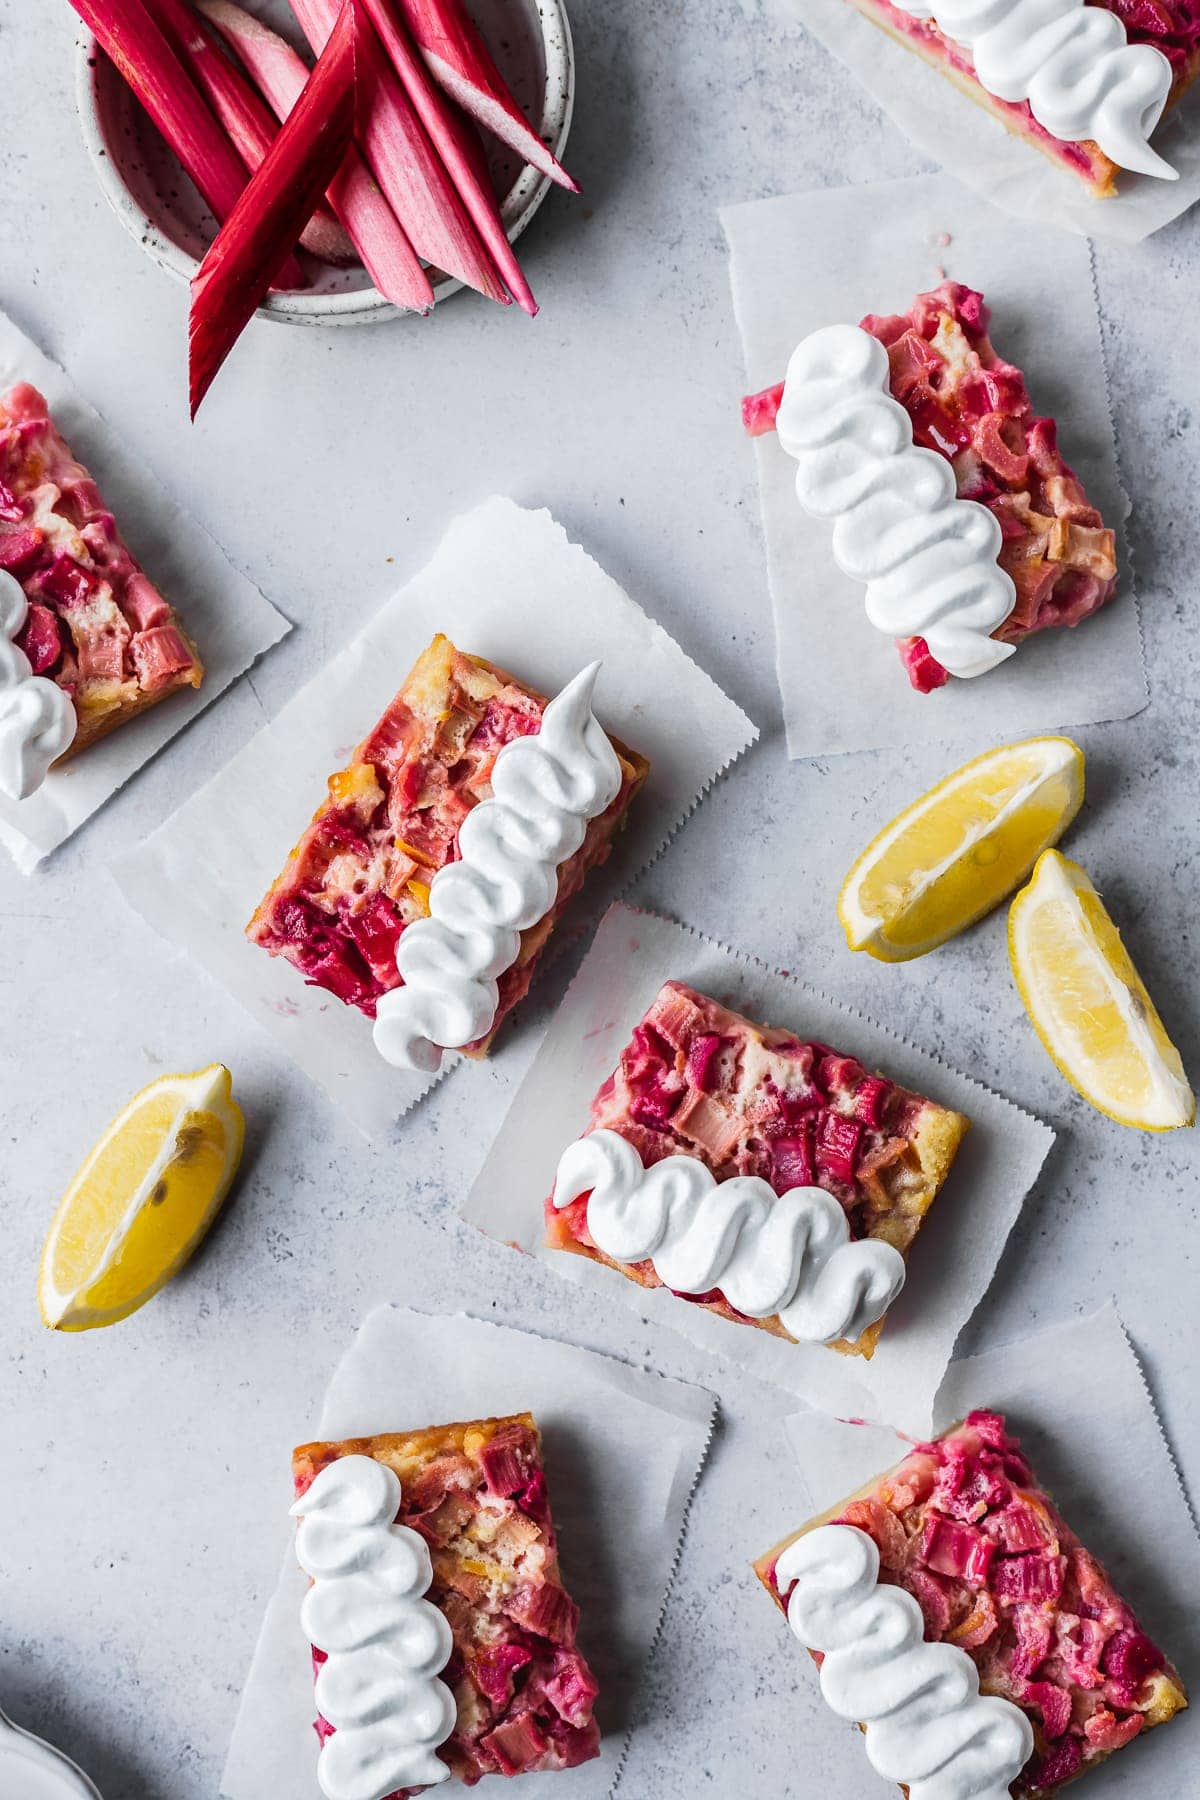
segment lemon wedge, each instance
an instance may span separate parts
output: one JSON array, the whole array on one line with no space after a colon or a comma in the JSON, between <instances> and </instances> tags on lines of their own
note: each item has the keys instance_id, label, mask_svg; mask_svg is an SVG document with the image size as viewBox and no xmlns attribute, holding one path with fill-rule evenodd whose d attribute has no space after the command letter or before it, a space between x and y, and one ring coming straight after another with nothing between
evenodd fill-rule
<instances>
[{"instance_id":1,"label":"lemon wedge","mask_svg":"<svg viewBox=\"0 0 1200 1800\"><path fill-rule=\"evenodd\" d=\"M141 1307L183 1266L207 1231L230 1186L242 1155L244 1119L232 1097L230 1072L219 1063L192 1074L165 1075L140 1091L106 1130L63 1195L42 1252L38 1285L39 1306L45 1325L57 1330L80 1331L114 1323Z\"/></svg>"},{"instance_id":2,"label":"lemon wedge","mask_svg":"<svg viewBox=\"0 0 1200 1800\"><path fill-rule=\"evenodd\" d=\"M1040 854L1056 841L1078 813L1084 794L1084 756L1078 746L1064 736L1042 736L992 750L959 768L900 813L869 844L847 874L838 898L838 914L850 948L886 962L908 961L937 947L991 911L1025 879Z\"/></svg>"},{"instance_id":3,"label":"lemon wedge","mask_svg":"<svg viewBox=\"0 0 1200 1800\"><path fill-rule=\"evenodd\" d=\"M1197 1105L1178 1054L1104 904L1085 870L1052 849L1040 857L1030 883L1016 896L1009 913L1009 947L1014 976L1023 1002L1045 1048L1066 1079L1095 1107L1121 1124L1145 1130L1162 1131L1193 1124Z\"/></svg>"}]
</instances>

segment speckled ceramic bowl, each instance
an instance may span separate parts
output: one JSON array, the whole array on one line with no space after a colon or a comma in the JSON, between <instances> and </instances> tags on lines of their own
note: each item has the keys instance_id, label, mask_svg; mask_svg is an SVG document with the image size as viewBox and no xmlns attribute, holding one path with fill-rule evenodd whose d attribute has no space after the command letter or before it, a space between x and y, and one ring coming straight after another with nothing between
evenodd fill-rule
<instances>
[{"instance_id":1,"label":"speckled ceramic bowl","mask_svg":"<svg viewBox=\"0 0 1200 1800\"><path fill-rule=\"evenodd\" d=\"M177 280L189 283L215 230L215 221L111 63L97 52L91 34L82 32L76 44L76 98L86 146L105 198L148 255ZM574 99L574 53L564 0L471 0L472 11L520 105L556 156L562 157L570 126ZM299 325L343 325L396 316L398 311L378 293L359 264L342 270L307 259L314 283L303 291L270 294L259 316ZM531 165L520 165L515 154L489 138L487 148L508 238L514 242L531 222L551 183ZM276 28L296 39L294 21L284 0L241 0ZM435 297L440 303L464 284L431 269Z\"/></svg>"},{"instance_id":2,"label":"speckled ceramic bowl","mask_svg":"<svg viewBox=\"0 0 1200 1800\"><path fill-rule=\"evenodd\" d=\"M0 1710L0 1795L17 1797L21 1800L101 1800L98 1790L85 1774L65 1755L14 1724Z\"/></svg>"}]
</instances>

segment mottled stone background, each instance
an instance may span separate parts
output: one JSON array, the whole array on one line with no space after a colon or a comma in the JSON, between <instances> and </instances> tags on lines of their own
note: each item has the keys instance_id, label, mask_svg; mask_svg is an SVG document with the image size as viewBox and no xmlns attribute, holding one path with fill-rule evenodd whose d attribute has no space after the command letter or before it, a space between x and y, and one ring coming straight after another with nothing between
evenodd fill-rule
<instances>
[{"instance_id":1,"label":"mottled stone background","mask_svg":"<svg viewBox=\"0 0 1200 1800\"><path fill-rule=\"evenodd\" d=\"M580 98L569 160L587 189L582 201L554 193L521 250L544 310L536 324L459 297L433 320L315 333L255 323L192 429L185 410L185 296L144 258L96 193L74 118L67 0L0 0L0 299L300 628L30 881L0 869L1 1335L5 1371L0 1472L0 1701L89 1767L108 1800L210 1800L285 1529L288 1448L309 1433L326 1375L369 1305L388 1297L473 1310L650 1363L718 1390L724 1411L632 1747L625 1792L642 1800L713 1794L826 1800L859 1746L821 1714L810 1677L746 1566L794 1520L794 1473L777 1425L786 1399L466 1231L455 1212L567 972L553 969L494 1063L451 1080L384 1145L370 1146L259 1036L231 997L163 947L125 906L104 868L109 855L153 827L279 707L436 541L447 518L498 487L552 511L753 715L764 734L633 896L755 951L874 1013L1041 1114L1063 1134L966 1342L1004 1341L1117 1296L1187 1477L1200 1475L1193 1134L1137 1137L1095 1115L1065 1087L1040 1050L1009 980L1002 914L926 961L891 970L847 954L832 909L841 872L880 821L945 770L935 743L911 754L788 765L782 751L753 461L736 423L741 370L716 207L731 200L921 169L905 142L774 0L576 0ZM1140 575L1152 704L1138 719L1079 732L1089 760L1089 803L1069 842L1108 896L1191 1069L1200 1074L1195 888L1197 817L1195 574L1197 222L1193 214L1135 250L1099 249L1098 282ZM217 1058L229 1063L250 1124L245 1173L220 1225L187 1274L137 1317L108 1333L51 1338L34 1310L36 1257L57 1195L102 1124L148 1078ZM1094 1780L1095 1798L1163 1793L1163 1745ZM851 1791L887 1792L862 1762Z\"/></svg>"}]
</instances>

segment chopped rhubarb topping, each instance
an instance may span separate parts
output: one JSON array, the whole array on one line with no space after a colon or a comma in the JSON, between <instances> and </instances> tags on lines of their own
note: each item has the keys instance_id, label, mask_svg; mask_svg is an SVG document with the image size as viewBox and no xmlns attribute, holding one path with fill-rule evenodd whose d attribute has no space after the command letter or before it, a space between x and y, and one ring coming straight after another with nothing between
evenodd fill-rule
<instances>
[{"instance_id":1,"label":"chopped rhubarb topping","mask_svg":"<svg viewBox=\"0 0 1200 1800\"><path fill-rule=\"evenodd\" d=\"M44 541L44 533L38 527L25 527L12 532L0 532L0 568L7 571L19 579L23 579L36 564L41 554Z\"/></svg>"},{"instance_id":2,"label":"chopped rhubarb topping","mask_svg":"<svg viewBox=\"0 0 1200 1800\"><path fill-rule=\"evenodd\" d=\"M1162 1654L1145 1634L1135 1629L1127 1630L1122 1629L1115 1632L1104 1648L1101 1668L1130 1696L1125 1704L1132 1704L1133 1698L1147 1677L1162 1668L1165 1659Z\"/></svg>"},{"instance_id":3,"label":"chopped rhubarb topping","mask_svg":"<svg viewBox=\"0 0 1200 1800\"><path fill-rule=\"evenodd\" d=\"M1016 1603L1012 1608L1008 1618L1016 1637L1016 1647L1013 1653L1011 1666L1014 1675L1027 1680L1033 1677L1051 1651L1058 1619L1038 1604Z\"/></svg>"},{"instance_id":4,"label":"chopped rhubarb topping","mask_svg":"<svg viewBox=\"0 0 1200 1800\"><path fill-rule=\"evenodd\" d=\"M1063 1561L1062 1557L1029 1554L997 1557L992 1580L993 1591L1001 1600L1022 1601L1056 1600L1063 1591Z\"/></svg>"},{"instance_id":5,"label":"chopped rhubarb topping","mask_svg":"<svg viewBox=\"0 0 1200 1800\"><path fill-rule=\"evenodd\" d=\"M1057 1788L1079 1773L1085 1759L1084 1749L1079 1739L1073 1736L1064 1736L1047 1755L1034 1765L1027 1775L1029 1785L1035 1793Z\"/></svg>"},{"instance_id":6,"label":"chopped rhubarb topping","mask_svg":"<svg viewBox=\"0 0 1200 1800\"><path fill-rule=\"evenodd\" d=\"M1070 1695L1063 1689L1049 1682L1026 1682L1021 1691L1021 1698L1038 1710L1041 1715L1045 1737L1052 1741L1062 1737L1071 1722L1072 1708Z\"/></svg>"},{"instance_id":7,"label":"chopped rhubarb topping","mask_svg":"<svg viewBox=\"0 0 1200 1800\"><path fill-rule=\"evenodd\" d=\"M816 1167L813 1149L813 1134L810 1122L804 1122L799 1131L784 1137L772 1139L770 1144L771 1164L771 1182L776 1192L782 1194L793 1188L814 1185L816 1178Z\"/></svg>"},{"instance_id":8,"label":"chopped rhubarb topping","mask_svg":"<svg viewBox=\"0 0 1200 1800\"><path fill-rule=\"evenodd\" d=\"M752 436L766 435L775 429L779 410L783 400L784 383L780 382L756 394L745 396L741 402L742 420L745 431Z\"/></svg>"},{"instance_id":9,"label":"chopped rhubarb topping","mask_svg":"<svg viewBox=\"0 0 1200 1800\"><path fill-rule=\"evenodd\" d=\"M18 644L28 659L33 674L42 675L54 667L62 653L62 639L57 618L49 608L34 602L29 605L25 624L17 639Z\"/></svg>"},{"instance_id":10,"label":"chopped rhubarb topping","mask_svg":"<svg viewBox=\"0 0 1200 1800\"><path fill-rule=\"evenodd\" d=\"M533 1660L533 1653L523 1644L501 1644L486 1646L470 1663L470 1674L482 1693L498 1707L506 1706L513 1696L513 1677L517 1671L528 1666Z\"/></svg>"},{"instance_id":11,"label":"chopped rhubarb topping","mask_svg":"<svg viewBox=\"0 0 1200 1800\"><path fill-rule=\"evenodd\" d=\"M862 1122L828 1111L821 1120L816 1137L816 1161L821 1171L847 1183L853 1183L856 1174L859 1146L864 1128Z\"/></svg>"},{"instance_id":12,"label":"chopped rhubarb topping","mask_svg":"<svg viewBox=\"0 0 1200 1800\"><path fill-rule=\"evenodd\" d=\"M530 1458L531 1442L528 1433L517 1430L504 1434L496 1434L479 1453L489 1491L507 1498L524 1490L531 1478Z\"/></svg>"},{"instance_id":13,"label":"chopped rhubarb topping","mask_svg":"<svg viewBox=\"0 0 1200 1800\"><path fill-rule=\"evenodd\" d=\"M190 649L176 628L170 624L157 626L132 637L129 649L140 684L148 694L171 683L172 679L190 668L193 660Z\"/></svg>"},{"instance_id":14,"label":"chopped rhubarb topping","mask_svg":"<svg viewBox=\"0 0 1200 1800\"><path fill-rule=\"evenodd\" d=\"M898 646L902 661L908 673L911 685L918 693L929 693L946 684L950 679L948 670L934 657L924 637L916 637L900 641Z\"/></svg>"},{"instance_id":15,"label":"chopped rhubarb topping","mask_svg":"<svg viewBox=\"0 0 1200 1800\"><path fill-rule=\"evenodd\" d=\"M504 1722L481 1740L483 1747L494 1755L502 1774L510 1776L517 1775L541 1763L549 1747L549 1741L532 1714L526 1713Z\"/></svg>"},{"instance_id":16,"label":"chopped rhubarb topping","mask_svg":"<svg viewBox=\"0 0 1200 1800\"><path fill-rule=\"evenodd\" d=\"M932 1514L927 1519L921 1546L921 1558L932 1569L943 1574L963 1578L970 1586L982 1586L987 1580L989 1567L994 1553L994 1545L972 1528Z\"/></svg>"},{"instance_id":17,"label":"chopped rhubarb topping","mask_svg":"<svg viewBox=\"0 0 1200 1800\"><path fill-rule=\"evenodd\" d=\"M1145 1718L1141 1713L1135 1712L1119 1720L1113 1712L1105 1710L1095 1714L1084 1724L1084 1736L1091 1749L1100 1755L1108 1755L1121 1748L1139 1734L1145 1725Z\"/></svg>"},{"instance_id":18,"label":"chopped rhubarb topping","mask_svg":"<svg viewBox=\"0 0 1200 1800\"><path fill-rule=\"evenodd\" d=\"M716 1071L714 1066L722 1048L722 1039L718 1033L701 1033L692 1042L688 1050L687 1068L689 1080L702 1092L707 1094L715 1084Z\"/></svg>"},{"instance_id":19,"label":"chopped rhubarb topping","mask_svg":"<svg viewBox=\"0 0 1200 1800\"><path fill-rule=\"evenodd\" d=\"M517 1623L558 1644L568 1645L573 1642L578 1623L578 1608L565 1590L549 1582L539 1586L519 1588L506 1603L505 1610Z\"/></svg>"},{"instance_id":20,"label":"chopped rhubarb topping","mask_svg":"<svg viewBox=\"0 0 1200 1800\"><path fill-rule=\"evenodd\" d=\"M17 500L12 492L4 482L0 481L0 520L8 522L18 522L23 519L25 510L23 504Z\"/></svg>"}]
</instances>

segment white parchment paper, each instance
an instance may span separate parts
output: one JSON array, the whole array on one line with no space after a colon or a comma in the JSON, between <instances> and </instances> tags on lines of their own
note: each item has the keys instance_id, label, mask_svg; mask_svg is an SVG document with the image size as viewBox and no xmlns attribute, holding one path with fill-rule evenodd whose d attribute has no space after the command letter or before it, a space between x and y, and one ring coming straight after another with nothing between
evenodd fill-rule
<instances>
[{"instance_id":1,"label":"white parchment paper","mask_svg":"<svg viewBox=\"0 0 1200 1800\"><path fill-rule=\"evenodd\" d=\"M536 1254L563 1273L795 1393L829 1411L889 1421L915 1434L929 1433L935 1396L959 1334L989 1284L1014 1220L1048 1153L1054 1133L1027 1113L882 1027L788 976L674 922L618 904L611 909L551 1025L465 1203L462 1216L496 1238ZM846 1357L822 1345L793 1344L755 1328L723 1319L662 1289L647 1289L589 1258L544 1248L544 1208L561 1154L588 1126L591 1102L660 986L669 979L680 980L752 1018L823 1041L973 1120L948 1181L934 1203L910 1253L908 1281L891 1310L873 1359Z\"/></svg>"},{"instance_id":2,"label":"white parchment paper","mask_svg":"<svg viewBox=\"0 0 1200 1800\"><path fill-rule=\"evenodd\" d=\"M1180 1479L1137 1359L1113 1306L1088 1316L951 1364L937 1398L936 1429L941 1430L975 1407L1003 1411L1030 1455L1034 1470L1086 1546L1099 1556L1149 1632L1178 1666L1186 1687L1200 1679L1200 1625L1195 1598L1200 1589L1200 1542ZM780 1521L776 1542L900 1460L909 1447L890 1429L845 1423L810 1411L790 1416L785 1425L801 1466L795 1517ZM1200 1736L1184 1715L1087 1775L1089 1800L1149 1800L1200 1793ZM813 1763L821 1800L857 1800L886 1786L869 1771L858 1737L823 1707L807 1657L789 1637L781 1650L796 1652L798 1718L791 1727Z\"/></svg>"},{"instance_id":3,"label":"white parchment paper","mask_svg":"<svg viewBox=\"0 0 1200 1800\"><path fill-rule=\"evenodd\" d=\"M955 174L985 200L1022 220L1052 225L1079 234L1133 245L1188 210L1200 196L1200 92L1193 88L1154 133L1153 145L1180 174L1175 182L1125 172L1118 179L1118 195L1108 199L1095 199L1079 180L1014 135L913 51L898 43L843 0L773 0L780 17L799 16L805 25L861 82L917 148Z\"/></svg>"},{"instance_id":4,"label":"white parchment paper","mask_svg":"<svg viewBox=\"0 0 1200 1800\"><path fill-rule=\"evenodd\" d=\"M331 1381L319 1418L297 1422L297 1442L407 1430L458 1420L532 1410L542 1431L549 1493L558 1533L564 1583L581 1608L580 1644L599 1679L602 1755L591 1763L546 1777L518 1777L502 1786L510 1800L531 1800L547 1791L557 1800L603 1800L616 1791L641 1683L652 1655L681 1548L690 1500L705 1458L716 1412L715 1397L698 1387L641 1370L594 1352L462 1315L439 1317L383 1306L369 1315ZM318 1800L311 1664L298 1614L307 1583L295 1560L287 1515L292 1486L284 1469L274 1502L289 1543L279 1585L269 1604L247 1679L220 1788L225 1800Z\"/></svg>"},{"instance_id":5,"label":"white parchment paper","mask_svg":"<svg viewBox=\"0 0 1200 1800\"><path fill-rule=\"evenodd\" d=\"M145 467L124 449L117 433L85 402L63 369L45 356L7 317L0 312L0 394L24 380L41 390L67 443L92 474L123 538L176 610L199 651L206 672L199 690L185 689L126 724L49 776L36 793L20 803L0 794L0 840L24 874L67 839L149 759L291 628L289 623L229 561L207 532L164 492Z\"/></svg>"},{"instance_id":6,"label":"white parchment paper","mask_svg":"<svg viewBox=\"0 0 1200 1800\"><path fill-rule=\"evenodd\" d=\"M1108 524L1117 528L1121 586L1108 606L1076 630L1048 630L1027 641L1000 667L974 680L953 680L928 696L912 690L892 640L867 622L863 585L840 571L833 557L831 523L806 515L794 494L795 466L771 432L755 441L777 641L777 667L792 758L939 741L967 753L1037 730L1128 717L1146 705L1147 688L1124 522L1130 506L1120 480L1088 244L1035 224L1021 232L1020 255L1014 255L1012 226L962 185L943 175L787 196L728 208L721 214L731 249L733 294L745 355L745 392L758 391L782 379L796 342L820 325L907 310L915 296L948 276L982 291L992 308L992 335L999 354L1023 367L1035 410L1057 418L1061 448Z\"/></svg>"},{"instance_id":7,"label":"white parchment paper","mask_svg":"<svg viewBox=\"0 0 1200 1800\"><path fill-rule=\"evenodd\" d=\"M286 860L290 848L325 795L327 776L343 765L394 695L418 655L440 630L466 651L496 662L550 696L595 657L604 659L594 705L606 728L651 759L651 773L608 862L591 876L571 916L612 898L664 845L716 777L758 734L749 719L549 516L495 496L452 524L431 562L378 611L362 631L217 776L147 840L111 865L128 899L160 932L182 946L233 992L285 1051L368 1133L383 1133L437 1078L390 1067L375 1050L369 1019L319 989L309 988L291 965L246 942L243 928Z\"/></svg>"}]
</instances>

